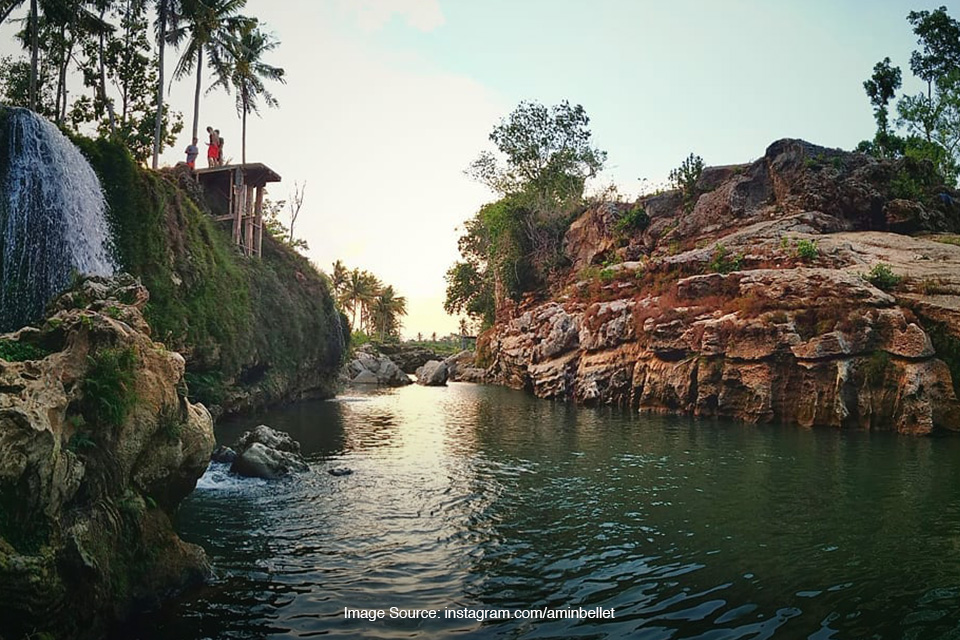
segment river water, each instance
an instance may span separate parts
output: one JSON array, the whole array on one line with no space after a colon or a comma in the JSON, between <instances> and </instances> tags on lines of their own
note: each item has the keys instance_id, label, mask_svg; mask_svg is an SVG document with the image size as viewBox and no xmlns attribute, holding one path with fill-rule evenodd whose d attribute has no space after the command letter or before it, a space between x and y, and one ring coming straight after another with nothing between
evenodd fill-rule
<instances>
[{"instance_id":1,"label":"river water","mask_svg":"<svg viewBox=\"0 0 960 640\"><path fill-rule=\"evenodd\" d=\"M500 388L451 383L447 388L410 387L300 404L237 423L218 425L218 440L229 443L246 428L262 422L291 433L301 443L312 470L291 480L272 483L234 478L215 464L180 508L178 527L183 537L206 548L218 572L215 580L134 621L122 636L147 639L306 638L321 636L368 638L636 638L645 639L960 638L960 440L738 424L575 407ZM446 619L444 610L472 616L491 609L527 616L531 610L614 609L613 619ZM441 610L435 620L391 619L390 608ZM344 607L384 610L382 620L345 619ZM349 467L351 475L333 476L329 469Z\"/></svg>"}]
</instances>

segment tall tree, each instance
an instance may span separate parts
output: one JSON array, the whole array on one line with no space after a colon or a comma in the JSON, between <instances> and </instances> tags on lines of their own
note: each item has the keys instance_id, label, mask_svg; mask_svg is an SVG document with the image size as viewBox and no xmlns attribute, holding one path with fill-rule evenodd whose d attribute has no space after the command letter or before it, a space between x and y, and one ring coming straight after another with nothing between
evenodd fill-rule
<instances>
[{"instance_id":1,"label":"tall tree","mask_svg":"<svg viewBox=\"0 0 960 640\"><path fill-rule=\"evenodd\" d=\"M589 118L582 106L564 101L549 108L536 102L521 102L511 114L493 129L489 137L507 161L503 166L492 152L482 152L467 170L471 176L503 195L524 191L552 204L579 199L582 195L586 180L601 171L607 154L591 146L591 133L588 128Z\"/></svg>"},{"instance_id":2,"label":"tall tree","mask_svg":"<svg viewBox=\"0 0 960 640\"><path fill-rule=\"evenodd\" d=\"M39 5L38 0L30 0L30 8L28 17L29 27L29 37L31 56L29 91L29 108L36 112L38 108L38 65L39 43ZM0 23L5 22L12 12L23 4L25 0L0 0Z\"/></svg>"},{"instance_id":3,"label":"tall tree","mask_svg":"<svg viewBox=\"0 0 960 640\"><path fill-rule=\"evenodd\" d=\"M174 77L180 79L195 71L196 77L192 130L192 137L198 137L200 100L203 79L204 55L208 57L218 79L222 80L228 73L226 58L230 43L251 19L238 14L246 6L246 0L182 0L182 15L179 24L168 32L168 42L177 46L186 41L183 52L174 72Z\"/></svg>"},{"instance_id":4,"label":"tall tree","mask_svg":"<svg viewBox=\"0 0 960 640\"><path fill-rule=\"evenodd\" d=\"M391 285L383 288L377 293L372 302L372 317L374 330L378 332L381 343L387 335L396 337L399 333L400 325L399 318L407 314L406 301L405 296L398 296Z\"/></svg>"},{"instance_id":5,"label":"tall tree","mask_svg":"<svg viewBox=\"0 0 960 640\"><path fill-rule=\"evenodd\" d=\"M157 169L163 134L164 108L163 89L165 77L165 49L170 30L176 31L179 20L180 0L155 0L156 18L155 27L158 50L157 63L156 108L155 116L152 161L151 165L153 169Z\"/></svg>"},{"instance_id":6,"label":"tall tree","mask_svg":"<svg viewBox=\"0 0 960 640\"><path fill-rule=\"evenodd\" d=\"M363 321L363 311L373 299L379 286L377 279L371 273L354 268L349 274L340 299L342 305L351 309L352 316L351 325L352 330L357 330L357 313L361 311L361 325Z\"/></svg>"},{"instance_id":7,"label":"tall tree","mask_svg":"<svg viewBox=\"0 0 960 640\"><path fill-rule=\"evenodd\" d=\"M236 89L236 107L238 115L242 118L242 163L246 163L246 145L247 115L251 113L259 113L258 102L261 97L268 107L278 107L278 102L264 85L264 80L273 80L285 83L284 72L282 68L272 66L262 61L265 55L279 46L279 41L261 30L257 19L251 19L242 25L236 37L227 43L225 63L227 67L227 75L221 75L213 86L223 85L228 91L232 87Z\"/></svg>"},{"instance_id":8,"label":"tall tree","mask_svg":"<svg viewBox=\"0 0 960 640\"><path fill-rule=\"evenodd\" d=\"M335 295L336 295L339 299L345 288L350 274L348 270L341 260L337 259L332 266L331 280Z\"/></svg>"},{"instance_id":9,"label":"tall tree","mask_svg":"<svg viewBox=\"0 0 960 640\"><path fill-rule=\"evenodd\" d=\"M901 85L902 79L901 71L899 67L892 66L890 58L886 58L874 66L874 72L870 79L864 81L863 86L874 108L874 116L877 123L877 131L874 142L876 146L877 154L881 157L889 156L895 146L892 139L889 123L889 104L896 94Z\"/></svg>"}]
</instances>

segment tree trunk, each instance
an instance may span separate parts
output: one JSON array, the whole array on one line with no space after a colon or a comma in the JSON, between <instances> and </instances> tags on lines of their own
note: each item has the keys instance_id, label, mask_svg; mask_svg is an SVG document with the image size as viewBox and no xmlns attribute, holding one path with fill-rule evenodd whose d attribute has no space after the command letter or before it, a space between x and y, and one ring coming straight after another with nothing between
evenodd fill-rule
<instances>
[{"instance_id":1,"label":"tree trunk","mask_svg":"<svg viewBox=\"0 0 960 640\"><path fill-rule=\"evenodd\" d=\"M244 95L242 107L243 108L242 119L242 164L246 164L246 157L245 153L246 147L247 111L248 113L247 100L245 95Z\"/></svg>"},{"instance_id":2,"label":"tree trunk","mask_svg":"<svg viewBox=\"0 0 960 640\"><path fill-rule=\"evenodd\" d=\"M203 51L202 46L198 46L197 57L197 74L194 105L194 116L192 130L192 137L197 139L198 135L200 98L202 79L202 69Z\"/></svg>"},{"instance_id":3,"label":"tree trunk","mask_svg":"<svg viewBox=\"0 0 960 640\"><path fill-rule=\"evenodd\" d=\"M158 14L160 38L158 44L158 78L156 100L156 110L152 162L152 166L154 170L158 169L158 159L161 145L163 109L164 59L167 15L169 8L169 0L158 0L159 8Z\"/></svg>"},{"instance_id":4,"label":"tree trunk","mask_svg":"<svg viewBox=\"0 0 960 640\"><path fill-rule=\"evenodd\" d=\"M108 119L111 137L116 136L115 118L112 101L108 97L106 92L105 69L104 57L105 57L104 33L101 29L99 36L99 87L101 100L103 101L108 115ZM100 13L100 19L103 23L106 9L104 6Z\"/></svg>"},{"instance_id":5,"label":"tree trunk","mask_svg":"<svg viewBox=\"0 0 960 640\"><path fill-rule=\"evenodd\" d=\"M38 52L39 48L38 35L38 0L31 0L30 20L31 40L31 66L29 96L30 109L36 113L38 107L37 85L38 83Z\"/></svg>"}]
</instances>

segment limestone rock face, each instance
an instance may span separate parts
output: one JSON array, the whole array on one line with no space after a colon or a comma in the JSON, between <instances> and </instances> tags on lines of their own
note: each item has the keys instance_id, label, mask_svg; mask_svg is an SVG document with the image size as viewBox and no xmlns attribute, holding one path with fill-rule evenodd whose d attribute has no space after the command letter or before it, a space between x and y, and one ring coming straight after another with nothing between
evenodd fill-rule
<instances>
[{"instance_id":1,"label":"limestone rock face","mask_svg":"<svg viewBox=\"0 0 960 640\"><path fill-rule=\"evenodd\" d=\"M124 613L133 602L149 601L207 575L210 570L202 549L178 539L169 518L206 469L214 442L211 416L204 407L186 400L183 358L151 340L141 311L149 296L146 290L128 275L110 279L90 278L56 301L44 325L0 337L14 361L0 359L0 530L0 637L11 637L46 630L58 636L98 636L107 620Z\"/></svg>"},{"instance_id":2,"label":"limestone rock face","mask_svg":"<svg viewBox=\"0 0 960 640\"><path fill-rule=\"evenodd\" d=\"M426 386L445 386L448 378L448 367L446 363L440 361L434 360L428 362L417 370L417 383Z\"/></svg>"},{"instance_id":3,"label":"limestone rock face","mask_svg":"<svg viewBox=\"0 0 960 640\"><path fill-rule=\"evenodd\" d=\"M772 143L762 158L749 164L705 169L691 197L674 191L640 199L634 206L643 206L651 221L648 228L626 238L614 228L624 206L604 205L588 209L568 230L564 246L570 269L550 284L553 296L528 296L522 303L498 308L497 324L478 341L486 345L486 381L530 390L538 396L659 411L730 417L751 422L779 422L924 434L939 430L960 430L960 407L955 392L960 366L960 236L910 237L905 232L960 232L960 194L946 187L935 187L922 202L900 199L891 182L919 169L908 160L883 161L795 140ZM881 263L898 276L896 286L873 279L870 273ZM600 255L610 264L603 279L583 280Z\"/></svg>"}]
</instances>

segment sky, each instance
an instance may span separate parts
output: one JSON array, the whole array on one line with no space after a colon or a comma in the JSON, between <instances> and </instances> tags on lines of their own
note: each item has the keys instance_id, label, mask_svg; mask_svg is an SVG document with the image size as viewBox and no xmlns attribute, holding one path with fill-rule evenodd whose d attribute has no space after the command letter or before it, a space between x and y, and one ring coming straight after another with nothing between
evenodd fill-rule
<instances>
[{"instance_id":1,"label":"sky","mask_svg":"<svg viewBox=\"0 0 960 640\"><path fill-rule=\"evenodd\" d=\"M294 232L309 243L308 257L328 273L334 260L370 271L407 298L408 314L403 320L403 337L456 332L460 319L443 313L444 273L458 259L457 242L464 221L497 196L464 175L464 169L483 150L492 148L488 133L522 101L582 104L589 116L594 145L608 153L607 168L587 189L600 190L612 183L626 199L634 199L645 183L657 185L693 151L711 165L747 162L760 157L772 141L793 136L826 146L850 149L873 135L875 121L862 85L878 61L889 55L909 79L908 59L916 41L905 18L909 11L940 7L896 0L450 0L248 0L245 14L258 17L282 44L265 61L285 69L287 82L270 87L280 106L248 118L247 161L267 164L284 178L267 191L272 200L288 199L296 184L305 185L305 198ZM209 124L222 131L227 158L240 159L240 122L232 96L215 91L202 98L200 132ZM182 140L162 155L164 165L182 161L192 119L193 81L174 83L167 100L185 115ZM10 26L0 31L0 54L15 51Z\"/></svg>"}]
</instances>

